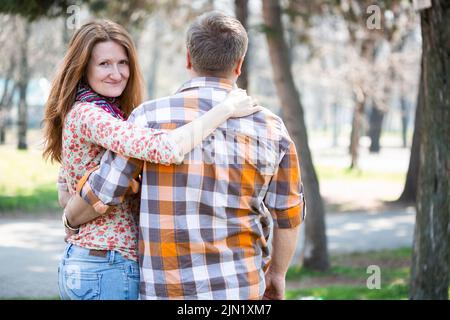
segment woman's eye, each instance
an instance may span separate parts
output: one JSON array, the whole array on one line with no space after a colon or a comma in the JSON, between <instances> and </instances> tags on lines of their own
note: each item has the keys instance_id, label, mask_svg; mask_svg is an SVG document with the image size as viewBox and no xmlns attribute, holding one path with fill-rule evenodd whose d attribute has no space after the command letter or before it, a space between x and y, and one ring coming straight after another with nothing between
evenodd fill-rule
<instances>
[{"instance_id":1,"label":"woman's eye","mask_svg":"<svg viewBox=\"0 0 450 320\"><path fill-rule=\"evenodd\" d=\"M104 61L106 62L102 62L98 65L103 66L107 66L108 64L108 62Z\"/></svg>"},{"instance_id":2,"label":"woman's eye","mask_svg":"<svg viewBox=\"0 0 450 320\"><path fill-rule=\"evenodd\" d=\"M120 64L124 65L128 65L129 62L127 60L123 60L119 62Z\"/></svg>"}]
</instances>

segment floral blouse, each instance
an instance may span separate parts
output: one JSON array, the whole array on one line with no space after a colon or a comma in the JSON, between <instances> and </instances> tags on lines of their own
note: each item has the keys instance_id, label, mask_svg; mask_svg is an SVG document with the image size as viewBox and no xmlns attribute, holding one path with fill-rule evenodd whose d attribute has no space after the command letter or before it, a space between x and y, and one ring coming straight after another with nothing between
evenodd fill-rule
<instances>
[{"instance_id":1,"label":"floral blouse","mask_svg":"<svg viewBox=\"0 0 450 320\"><path fill-rule=\"evenodd\" d=\"M164 164L179 163L183 159L178 147L165 132L149 128L141 128L116 118L98 106L92 103L77 102L66 117L63 130L62 165L58 182L66 181L69 193L74 193L78 182L89 170L99 165L102 156L106 148L121 155ZM120 252L125 258L137 261L138 257L138 222L140 193L129 195L122 203L114 207L107 213L81 226L79 232L69 238L68 242L88 249L113 250Z\"/></svg>"}]
</instances>

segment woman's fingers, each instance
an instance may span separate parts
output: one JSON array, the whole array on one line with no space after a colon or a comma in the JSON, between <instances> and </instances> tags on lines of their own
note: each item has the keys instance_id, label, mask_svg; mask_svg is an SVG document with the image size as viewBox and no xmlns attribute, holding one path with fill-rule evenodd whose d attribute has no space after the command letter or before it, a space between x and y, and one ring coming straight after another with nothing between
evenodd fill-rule
<instances>
[{"instance_id":1,"label":"woman's fingers","mask_svg":"<svg viewBox=\"0 0 450 320\"><path fill-rule=\"evenodd\" d=\"M244 117L252 114L256 112L262 111L262 107L258 105L258 100L248 95L246 91L241 89L234 89L228 94L225 102L229 104L232 109L232 113L231 117Z\"/></svg>"}]
</instances>

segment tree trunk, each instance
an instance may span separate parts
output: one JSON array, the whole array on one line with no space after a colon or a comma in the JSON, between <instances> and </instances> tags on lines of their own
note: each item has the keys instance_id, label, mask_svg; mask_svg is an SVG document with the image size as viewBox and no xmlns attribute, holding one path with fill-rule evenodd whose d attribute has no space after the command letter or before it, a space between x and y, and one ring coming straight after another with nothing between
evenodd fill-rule
<instances>
[{"instance_id":1,"label":"tree trunk","mask_svg":"<svg viewBox=\"0 0 450 320\"><path fill-rule=\"evenodd\" d=\"M2 124L0 127L0 145L4 145L6 141L6 126Z\"/></svg>"},{"instance_id":2,"label":"tree trunk","mask_svg":"<svg viewBox=\"0 0 450 320\"><path fill-rule=\"evenodd\" d=\"M8 118L9 113L12 106L13 100L14 95L17 87L15 83L10 90L5 85L6 95L2 96L2 100L0 104L0 145L5 144L6 140L6 129Z\"/></svg>"},{"instance_id":3,"label":"tree trunk","mask_svg":"<svg viewBox=\"0 0 450 320\"><path fill-rule=\"evenodd\" d=\"M424 86L423 72L421 71L420 79L419 84L419 90L415 115L414 131L411 149L409 165L406 178L404 189L397 202L415 203L417 198L417 193L419 170L420 155L421 151L420 145L421 135L421 122L424 94ZM422 71L423 69L423 58L422 60Z\"/></svg>"},{"instance_id":4,"label":"tree trunk","mask_svg":"<svg viewBox=\"0 0 450 320\"><path fill-rule=\"evenodd\" d=\"M349 151L351 156L351 160L350 169L358 169L359 147L359 141L362 133L362 129L364 117L364 112L367 95L360 85L354 87L355 99L356 103L354 113L352 124L352 128L350 138L350 144ZM367 64L373 64L376 48L376 41L371 38L367 38L362 41L361 46L361 57L367 60Z\"/></svg>"},{"instance_id":5,"label":"tree trunk","mask_svg":"<svg viewBox=\"0 0 450 320\"><path fill-rule=\"evenodd\" d=\"M379 153L380 151L380 139L382 128L382 124L384 116L384 112L379 109L376 105L377 104L373 103L370 116L369 119L369 136L371 140L371 145L370 143L369 151L372 153Z\"/></svg>"},{"instance_id":6,"label":"tree trunk","mask_svg":"<svg viewBox=\"0 0 450 320\"><path fill-rule=\"evenodd\" d=\"M62 19L63 25L63 29L62 36L64 47L67 48L70 41L72 31L71 33L67 24L67 20L65 17Z\"/></svg>"},{"instance_id":7,"label":"tree trunk","mask_svg":"<svg viewBox=\"0 0 450 320\"><path fill-rule=\"evenodd\" d=\"M360 91L355 94L356 96L356 104L353 117L352 123L352 127L350 139L350 145L349 149L351 157L350 169L358 169L359 151L359 142L362 132L362 124L364 117L365 95Z\"/></svg>"},{"instance_id":8,"label":"tree trunk","mask_svg":"<svg viewBox=\"0 0 450 320\"><path fill-rule=\"evenodd\" d=\"M14 64L12 59L11 59L7 74L4 82L3 91L2 97L0 101L0 145L5 144L6 136L6 129L7 119L14 92L14 84L10 87L10 82L13 76Z\"/></svg>"},{"instance_id":9,"label":"tree trunk","mask_svg":"<svg viewBox=\"0 0 450 320\"><path fill-rule=\"evenodd\" d=\"M2 108L0 108L0 145L1 145L5 144L6 140L6 130L7 114L6 109Z\"/></svg>"},{"instance_id":10,"label":"tree trunk","mask_svg":"<svg viewBox=\"0 0 450 320\"><path fill-rule=\"evenodd\" d=\"M20 42L20 53L19 76L18 84L19 94L18 117L18 149L27 149L27 144L26 140L27 128L28 123L27 120L27 102L26 100L28 83L29 79L28 56L28 41L30 34L30 23L26 20L22 22L24 23L23 32L23 37Z\"/></svg>"},{"instance_id":11,"label":"tree trunk","mask_svg":"<svg viewBox=\"0 0 450 320\"><path fill-rule=\"evenodd\" d=\"M18 149L23 150L27 150L26 134L27 136L27 105L26 98L27 88L28 82L19 83L19 94L18 117Z\"/></svg>"},{"instance_id":12,"label":"tree trunk","mask_svg":"<svg viewBox=\"0 0 450 320\"><path fill-rule=\"evenodd\" d=\"M266 36L268 43L269 51L275 84L282 107L282 116L299 152L301 159L301 165L303 182L305 187L305 192L308 214L305 223L305 245L303 255L303 266L316 270L325 270L329 268L329 263L327 245L327 241L325 231L324 208L322 199L320 193L319 184L312 160L308 142L307 134L302 107L299 94L295 86L287 55L288 51L284 40L283 29L281 19L281 9L278 1L272 0L263 0L263 12L264 22L267 28Z\"/></svg>"},{"instance_id":13,"label":"tree trunk","mask_svg":"<svg viewBox=\"0 0 450 320\"><path fill-rule=\"evenodd\" d=\"M248 30L248 22L247 24L248 16L248 0L235 0L235 14L237 19L239 20L246 30ZM237 86L242 89L248 90L248 51L247 53L247 57L244 61L241 68L241 73L237 81Z\"/></svg>"},{"instance_id":14,"label":"tree trunk","mask_svg":"<svg viewBox=\"0 0 450 320\"><path fill-rule=\"evenodd\" d=\"M421 19L423 50L423 64L424 100L422 118L421 154L420 158L416 221L412 262L410 294L410 299L437 299L448 300L450 254L449 220L450 210L450 92L449 88L450 72L450 5L447 0L432 0L432 7L421 11Z\"/></svg>"},{"instance_id":15,"label":"tree trunk","mask_svg":"<svg viewBox=\"0 0 450 320\"><path fill-rule=\"evenodd\" d=\"M401 115L402 135L402 147L405 148L407 147L407 135L409 116L409 112L410 112L409 108L409 104L404 96L402 96L400 100L401 106Z\"/></svg>"}]
</instances>

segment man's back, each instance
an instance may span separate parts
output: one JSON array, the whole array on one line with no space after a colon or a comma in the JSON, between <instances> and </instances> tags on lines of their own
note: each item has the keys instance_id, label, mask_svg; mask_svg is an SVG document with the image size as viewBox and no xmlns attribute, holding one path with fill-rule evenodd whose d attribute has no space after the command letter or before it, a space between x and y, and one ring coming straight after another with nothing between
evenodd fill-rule
<instances>
[{"instance_id":1,"label":"man's back","mask_svg":"<svg viewBox=\"0 0 450 320\"><path fill-rule=\"evenodd\" d=\"M218 128L186 157L182 165L168 166L145 163L142 178L140 232L141 277L141 299L165 298L196 299L260 299L264 292L264 271L267 266L269 252L267 240L271 230L273 217L278 227L290 228L299 224L303 218L304 208L298 161L294 146L280 118L266 110L248 117L229 120ZM232 87L232 83L220 78L192 78L175 95L145 103L133 112L130 120L143 127L170 129L186 124L201 115L223 99Z\"/></svg>"},{"instance_id":2,"label":"man's back","mask_svg":"<svg viewBox=\"0 0 450 320\"><path fill-rule=\"evenodd\" d=\"M140 232L139 248L141 273L140 299L258 299L264 296L274 299L283 299L285 275L296 244L298 227L304 217L304 203L297 152L281 120L269 111L265 110L245 118L230 119L218 128L187 156L181 166L167 166L155 165L107 152L103 158L100 168L89 176L84 200L104 210L100 202L109 205L119 204L131 186L134 191L137 183L131 180L142 173ZM203 13L191 23L186 34L186 68L194 78L186 84L173 96L145 103L134 111L128 120L142 127L173 129L193 120L221 101L239 77L248 45L247 31L237 19L217 11ZM191 140L189 136L182 142L183 150L198 144L210 128L217 128L217 116L221 109L213 108L205 117L173 132L181 133L183 128L193 128L195 123L208 123L199 130L203 133ZM272 252L268 244L273 227ZM215 75L223 78L203 77L206 75Z\"/></svg>"}]
</instances>

